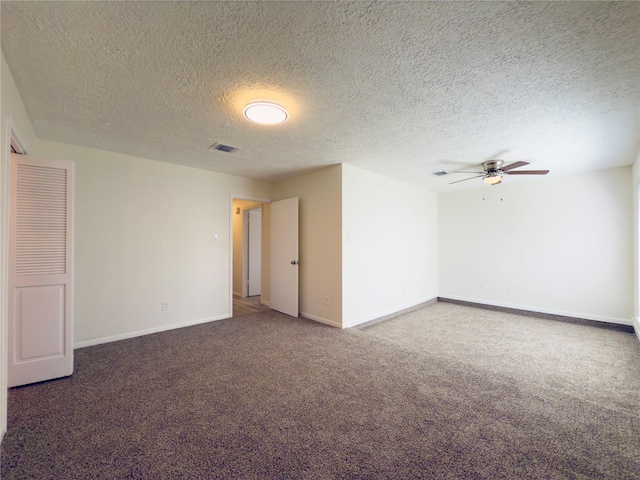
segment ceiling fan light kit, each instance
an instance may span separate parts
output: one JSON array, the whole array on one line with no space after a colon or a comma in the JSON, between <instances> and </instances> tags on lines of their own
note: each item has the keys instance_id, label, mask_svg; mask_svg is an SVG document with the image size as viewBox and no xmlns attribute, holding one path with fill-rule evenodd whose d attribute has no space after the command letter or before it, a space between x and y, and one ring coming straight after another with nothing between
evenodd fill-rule
<instances>
[{"instance_id":1,"label":"ceiling fan light kit","mask_svg":"<svg viewBox=\"0 0 640 480\"><path fill-rule=\"evenodd\" d=\"M481 165L485 173L479 172L462 171L452 172L453 173L476 173L479 175L449 183L452 184L457 183L476 178L482 178L484 182L490 185L499 185L502 181L502 177L506 175L545 175L549 173L549 170L526 170L512 171L512 170L529 164L528 162L520 161L504 166L502 160L495 159L483 162Z\"/></svg>"},{"instance_id":2,"label":"ceiling fan light kit","mask_svg":"<svg viewBox=\"0 0 640 480\"><path fill-rule=\"evenodd\" d=\"M493 174L483 178L484 182L490 185L496 185L501 183L502 181L502 176L501 176L497 174Z\"/></svg>"}]
</instances>

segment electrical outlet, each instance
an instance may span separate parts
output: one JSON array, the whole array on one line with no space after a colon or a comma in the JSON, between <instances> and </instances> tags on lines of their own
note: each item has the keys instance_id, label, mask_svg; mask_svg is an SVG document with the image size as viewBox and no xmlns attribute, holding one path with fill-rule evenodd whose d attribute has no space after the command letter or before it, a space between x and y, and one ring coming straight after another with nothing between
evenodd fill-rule
<instances>
[{"instance_id":1,"label":"electrical outlet","mask_svg":"<svg viewBox=\"0 0 640 480\"><path fill-rule=\"evenodd\" d=\"M168 302L162 302L162 311L167 311L171 308L170 307Z\"/></svg>"},{"instance_id":2,"label":"electrical outlet","mask_svg":"<svg viewBox=\"0 0 640 480\"><path fill-rule=\"evenodd\" d=\"M327 305L328 307L329 303L329 297L327 296L326 295L324 301L325 305Z\"/></svg>"},{"instance_id":3,"label":"electrical outlet","mask_svg":"<svg viewBox=\"0 0 640 480\"><path fill-rule=\"evenodd\" d=\"M511 294L511 287L509 286L505 286L505 293L509 294L510 292Z\"/></svg>"},{"instance_id":4,"label":"electrical outlet","mask_svg":"<svg viewBox=\"0 0 640 480\"><path fill-rule=\"evenodd\" d=\"M486 290L486 284L481 284L481 290Z\"/></svg>"}]
</instances>

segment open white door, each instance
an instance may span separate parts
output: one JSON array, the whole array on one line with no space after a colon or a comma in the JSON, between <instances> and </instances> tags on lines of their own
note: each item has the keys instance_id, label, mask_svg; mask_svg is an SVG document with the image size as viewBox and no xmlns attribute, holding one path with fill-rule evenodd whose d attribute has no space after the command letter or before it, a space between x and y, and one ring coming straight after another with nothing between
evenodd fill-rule
<instances>
[{"instance_id":1,"label":"open white door","mask_svg":"<svg viewBox=\"0 0 640 480\"><path fill-rule=\"evenodd\" d=\"M8 385L11 387L71 375L73 370L72 293L73 289L72 279L73 162L44 160L22 155L12 155L9 201L9 280L8 305L9 309L8 374Z\"/></svg>"},{"instance_id":2,"label":"open white door","mask_svg":"<svg viewBox=\"0 0 640 480\"><path fill-rule=\"evenodd\" d=\"M262 220L262 208L254 209L248 211L248 260L247 264L248 270L248 296L256 296L261 295L261 266Z\"/></svg>"},{"instance_id":3,"label":"open white door","mask_svg":"<svg viewBox=\"0 0 640 480\"><path fill-rule=\"evenodd\" d=\"M298 203L299 198L295 197L271 203L271 223L270 232L271 238L270 283L271 293L270 304L271 308L297 318L299 314L298 305Z\"/></svg>"}]
</instances>

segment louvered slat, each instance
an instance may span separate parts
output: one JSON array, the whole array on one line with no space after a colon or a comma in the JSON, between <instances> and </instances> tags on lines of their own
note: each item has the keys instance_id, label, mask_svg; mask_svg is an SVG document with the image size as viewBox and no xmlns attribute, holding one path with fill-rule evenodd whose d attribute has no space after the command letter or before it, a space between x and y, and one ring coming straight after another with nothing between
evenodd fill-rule
<instances>
[{"instance_id":1,"label":"louvered slat","mask_svg":"<svg viewBox=\"0 0 640 480\"><path fill-rule=\"evenodd\" d=\"M17 169L16 202L16 275L46 275L66 273L67 202L67 173L65 169L18 164Z\"/></svg>"}]
</instances>

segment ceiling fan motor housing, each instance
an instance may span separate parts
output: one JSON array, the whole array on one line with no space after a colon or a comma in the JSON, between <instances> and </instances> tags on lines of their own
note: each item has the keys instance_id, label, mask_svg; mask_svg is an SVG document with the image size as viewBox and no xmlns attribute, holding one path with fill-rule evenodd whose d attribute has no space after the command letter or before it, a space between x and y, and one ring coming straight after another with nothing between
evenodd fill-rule
<instances>
[{"instance_id":1,"label":"ceiling fan motor housing","mask_svg":"<svg viewBox=\"0 0 640 480\"><path fill-rule=\"evenodd\" d=\"M501 160L490 160L482 163L483 168L487 173L492 172L500 170L504 162Z\"/></svg>"}]
</instances>

